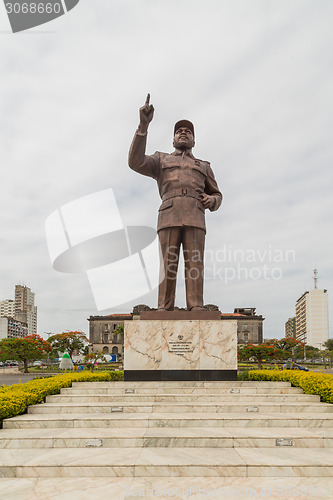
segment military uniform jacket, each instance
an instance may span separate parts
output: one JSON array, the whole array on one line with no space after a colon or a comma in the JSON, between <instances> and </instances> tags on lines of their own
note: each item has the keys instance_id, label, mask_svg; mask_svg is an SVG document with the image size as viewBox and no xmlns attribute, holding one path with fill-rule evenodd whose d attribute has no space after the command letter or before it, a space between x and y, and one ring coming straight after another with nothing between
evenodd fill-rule
<instances>
[{"instance_id":1,"label":"military uniform jacket","mask_svg":"<svg viewBox=\"0 0 333 500\"><path fill-rule=\"evenodd\" d=\"M130 168L141 174L154 178L157 182L162 203L159 209L157 231L166 227L183 226L192 226L206 230L205 221L205 208L201 201L203 192L212 196L216 199L210 211L215 211L220 207L222 200L222 195L219 189L209 162L197 159L190 153L177 150L170 154L161 152L157 152L149 156L145 154L147 136L137 131L134 137L129 153L129 164Z\"/></svg>"}]
</instances>

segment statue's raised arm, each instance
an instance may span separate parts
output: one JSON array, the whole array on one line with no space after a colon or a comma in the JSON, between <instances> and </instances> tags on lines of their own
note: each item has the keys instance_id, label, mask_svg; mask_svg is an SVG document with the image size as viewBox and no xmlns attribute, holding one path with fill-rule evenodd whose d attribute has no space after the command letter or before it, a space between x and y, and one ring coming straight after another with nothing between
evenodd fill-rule
<instances>
[{"instance_id":1,"label":"statue's raised arm","mask_svg":"<svg viewBox=\"0 0 333 500\"><path fill-rule=\"evenodd\" d=\"M140 123L138 128L139 132L143 133L143 134L147 133L148 127L153 118L154 114L154 109L153 105L150 104L150 95L148 92L146 100L145 105L141 107L139 111L140 117Z\"/></svg>"},{"instance_id":2,"label":"statue's raised arm","mask_svg":"<svg viewBox=\"0 0 333 500\"><path fill-rule=\"evenodd\" d=\"M131 169L141 174L151 177L156 178L156 170L158 166L157 162L153 158L152 156L147 156L146 153L147 133L149 125L153 118L154 114L154 108L152 104L150 104L150 95L148 92L145 104L139 110L140 120L139 125L136 131L129 151L128 164Z\"/></svg>"}]
</instances>

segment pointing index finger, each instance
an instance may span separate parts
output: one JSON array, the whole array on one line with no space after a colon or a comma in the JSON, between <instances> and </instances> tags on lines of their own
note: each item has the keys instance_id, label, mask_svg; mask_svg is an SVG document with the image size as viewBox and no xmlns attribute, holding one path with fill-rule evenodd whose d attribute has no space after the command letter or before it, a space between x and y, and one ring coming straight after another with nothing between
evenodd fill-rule
<instances>
[{"instance_id":1,"label":"pointing index finger","mask_svg":"<svg viewBox=\"0 0 333 500\"><path fill-rule=\"evenodd\" d=\"M145 104L147 106L149 106L150 100L150 95L148 92Z\"/></svg>"}]
</instances>

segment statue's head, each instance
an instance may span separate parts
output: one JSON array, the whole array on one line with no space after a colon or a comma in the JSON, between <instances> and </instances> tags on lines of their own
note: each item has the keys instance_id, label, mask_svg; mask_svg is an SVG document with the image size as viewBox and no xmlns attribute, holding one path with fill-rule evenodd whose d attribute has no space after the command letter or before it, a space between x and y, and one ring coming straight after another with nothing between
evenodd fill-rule
<instances>
[{"instance_id":1,"label":"statue's head","mask_svg":"<svg viewBox=\"0 0 333 500\"><path fill-rule=\"evenodd\" d=\"M187 149L191 149L195 146L194 128L193 124L187 120L180 120L175 124L174 131L174 137L173 146L177 149L185 150Z\"/></svg>"}]
</instances>

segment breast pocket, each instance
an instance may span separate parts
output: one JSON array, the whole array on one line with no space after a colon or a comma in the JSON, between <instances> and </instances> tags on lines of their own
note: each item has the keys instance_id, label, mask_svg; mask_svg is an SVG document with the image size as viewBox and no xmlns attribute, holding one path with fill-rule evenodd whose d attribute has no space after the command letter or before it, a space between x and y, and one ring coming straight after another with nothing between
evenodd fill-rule
<instances>
[{"instance_id":1,"label":"breast pocket","mask_svg":"<svg viewBox=\"0 0 333 500\"><path fill-rule=\"evenodd\" d=\"M164 183L174 182L179 180L179 174L180 166L174 163L164 163L166 164L162 164L162 168L163 182Z\"/></svg>"}]
</instances>

